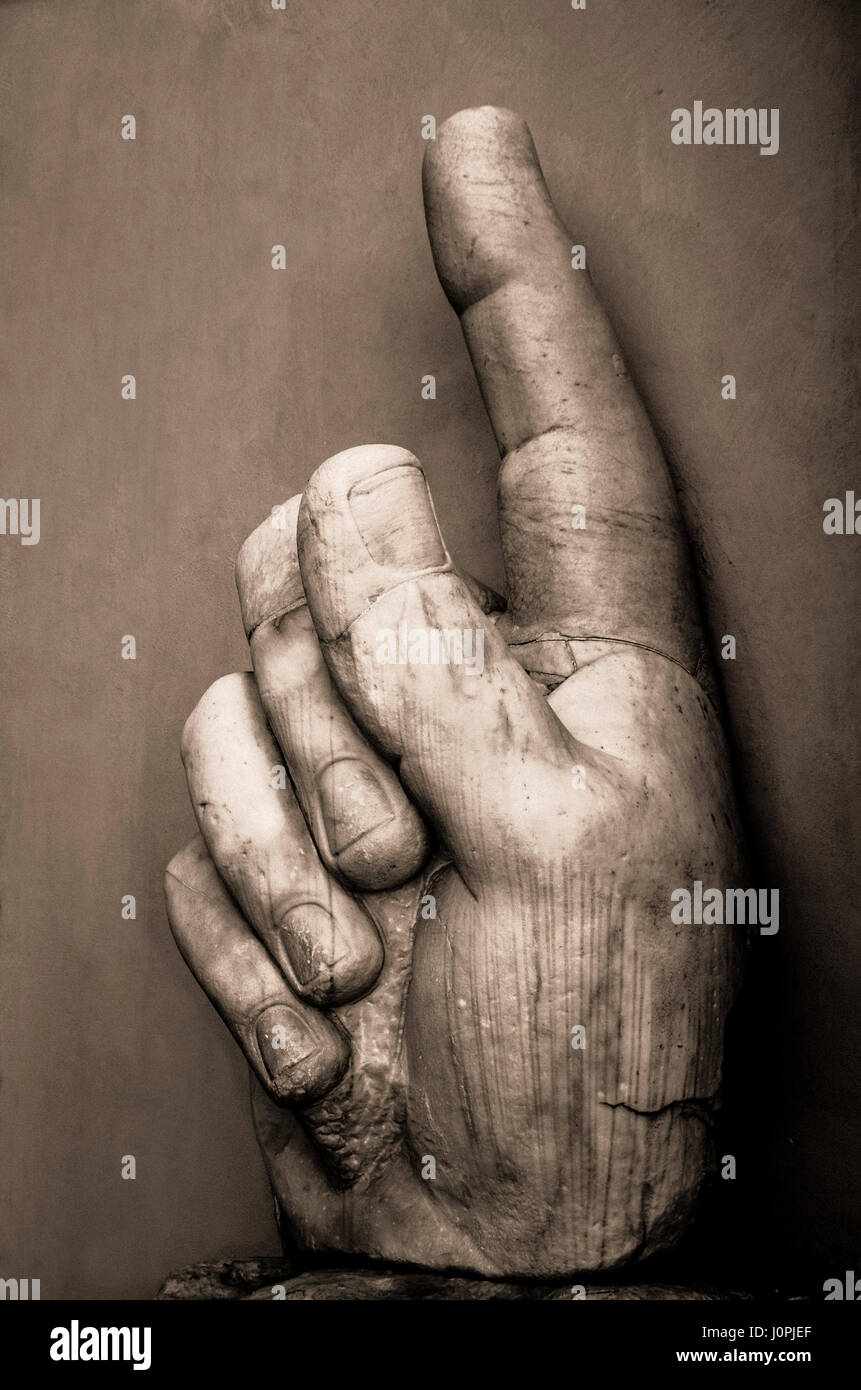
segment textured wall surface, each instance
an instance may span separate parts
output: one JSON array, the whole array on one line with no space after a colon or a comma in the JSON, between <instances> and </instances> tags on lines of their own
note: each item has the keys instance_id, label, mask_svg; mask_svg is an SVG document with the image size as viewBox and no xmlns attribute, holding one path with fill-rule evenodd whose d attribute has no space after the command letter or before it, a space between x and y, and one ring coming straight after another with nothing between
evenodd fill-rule
<instances>
[{"instance_id":1,"label":"textured wall surface","mask_svg":"<svg viewBox=\"0 0 861 1390\"><path fill-rule=\"evenodd\" d=\"M515 108L530 122L551 189L590 265L672 460L702 568L712 633L736 635L737 660L721 664L743 791L759 856L758 883L781 888L781 933L762 942L729 1067L740 1205L758 1214L746 1236L766 1259L789 1253L842 1270L861 1233L853 1166L859 1144L858 740L857 537L823 535L822 502L860 483L850 448L849 386L853 6L787 0L590 0L584 12L563 1L290 0L284 13L262 0L16 0L0 5L5 215L2 496L41 498L40 544L2 535L3 883L0 946L0 1275L42 1279L42 1297L150 1296L170 1269L190 1260L275 1252L271 1205L249 1124L245 1064L172 947L161 898L162 866L195 829L177 751L181 723L209 681L248 662L233 585L232 560L243 537L329 453L372 439L404 444L423 459L454 556L490 582L500 582L495 516L495 449L456 323L434 276L420 205L421 117L487 102ZM700 99L707 105L780 108L780 151L672 145L669 112ZM422 374L437 375L437 400L420 399ZM737 376L738 400L721 400L720 377ZM287 270L270 268L272 244L287 246ZM137 399L121 400L120 377L135 374ZM122 895L136 895L137 920L121 920ZM136 141L119 138L124 114L137 117ZM136 1156L137 1180L121 1180L121 1157ZM137 660L121 659L121 638L135 636Z\"/></svg>"}]
</instances>

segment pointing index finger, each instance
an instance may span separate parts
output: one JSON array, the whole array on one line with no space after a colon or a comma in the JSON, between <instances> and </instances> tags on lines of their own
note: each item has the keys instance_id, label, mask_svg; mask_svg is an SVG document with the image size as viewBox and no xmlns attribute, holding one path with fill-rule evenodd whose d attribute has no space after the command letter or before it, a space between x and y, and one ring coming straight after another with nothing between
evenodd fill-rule
<instances>
[{"instance_id":1,"label":"pointing index finger","mask_svg":"<svg viewBox=\"0 0 861 1390\"><path fill-rule=\"evenodd\" d=\"M439 277L462 326L503 459L500 480L501 534L508 581L513 642L555 632L574 638L614 638L651 646L694 670L703 651L699 617L675 494L659 445L622 360L620 348L585 270L572 266L572 243L551 202L527 125L512 112L486 107L457 113L443 125L425 155L424 190L428 231Z\"/></svg>"}]
</instances>

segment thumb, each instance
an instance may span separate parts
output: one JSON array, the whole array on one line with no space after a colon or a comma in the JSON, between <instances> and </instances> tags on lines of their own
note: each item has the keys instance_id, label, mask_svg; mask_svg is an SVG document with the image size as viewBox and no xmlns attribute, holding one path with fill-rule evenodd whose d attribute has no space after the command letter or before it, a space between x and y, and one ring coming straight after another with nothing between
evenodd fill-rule
<instances>
[{"instance_id":1,"label":"thumb","mask_svg":"<svg viewBox=\"0 0 861 1390\"><path fill-rule=\"evenodd\" d=\"M389 758L398 761L401 781L438 831L470 887L498 868L500 844L517 859L519 846L530 858L549 821L569 811L570 770L574 743L455 570L440 535L424 475L415 456L400 448L375 445L349 450L328 460L313 475L303 495L298 524L298 550L305 593L327 663L355 719Z\"/></svg>"}]
</instances>

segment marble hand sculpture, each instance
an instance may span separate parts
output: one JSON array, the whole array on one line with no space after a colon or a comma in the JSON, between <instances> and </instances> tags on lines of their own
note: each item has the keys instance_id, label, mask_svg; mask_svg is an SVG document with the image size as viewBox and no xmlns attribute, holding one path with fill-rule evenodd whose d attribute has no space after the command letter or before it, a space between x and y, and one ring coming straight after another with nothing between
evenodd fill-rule
<instances>
[{"instance_id":1,"label":"marble hand sculpture","mask_svg":"<svg viewBox=\"0 0 861 1390\"><path fill-rule=\"evenodd\" d=\"M358 446L321 463L302 492L250 535L237 557L237 581L254 671L217 680L188 718L181 748L201 836L174 858L165 876L170 923L183 956L243 1050L254 1074L253 1115L287 1240L302 1249L495 1276L553 1276L613 1269L673 1246L685 1229L714 1158L710 1127L720 1088L723 1033L747 947L743 928L672 922L671 893L698 880L719 886L744 882L740 827L683 527L665 461L585 269L572 268L571 241L552 206L527 126L511 112L487 107L454 115L429 145L423 173L427 223L439 279L460 319L500 449L499 508L507 587L505 604L451 561L418 459L392 445Z\"/></svg>"}]
</instances>

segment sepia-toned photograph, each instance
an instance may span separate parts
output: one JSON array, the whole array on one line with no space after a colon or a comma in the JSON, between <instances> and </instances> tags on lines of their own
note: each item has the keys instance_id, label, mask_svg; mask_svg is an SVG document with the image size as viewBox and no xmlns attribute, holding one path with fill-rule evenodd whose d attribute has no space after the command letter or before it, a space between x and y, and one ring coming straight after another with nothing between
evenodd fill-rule
<instances>
[{"instance_id":1,"label":"sepia-toned photograph","mask_svg":"<svg viewBox=\"0 0 861 1390\"><path fill-rule=\"evenodd\" d=\"M0 1039L0 1299L13 1344L33 1368L117 1362L121 1372L233 1366L273 1375L296 1313L201 1313L211 1364L177 1351L178 1302L569 1302L562 1334L632 1370L698 1362L832 1366L853 1316L824 1306L861 1300L861 993L859 706L858 64L861 10L846 0L45 0L0 0L2 280Z\"/></svg>"}]
</instances>

